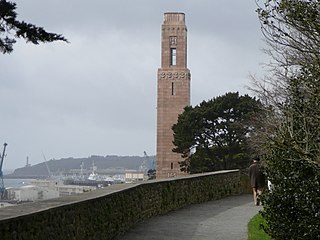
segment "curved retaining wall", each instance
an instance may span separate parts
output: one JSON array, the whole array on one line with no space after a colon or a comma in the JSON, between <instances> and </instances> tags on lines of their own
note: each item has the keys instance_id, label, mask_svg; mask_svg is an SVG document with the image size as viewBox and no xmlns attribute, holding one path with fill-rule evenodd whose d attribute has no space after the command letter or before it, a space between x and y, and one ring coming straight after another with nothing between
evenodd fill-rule
<instances>
[{"instance_id":1,"label":"curved retaining wall","mask_svg":"<svg viewBox=\"0 0 320 240\"><path fill-rule=\"evenodd\" d=\"M163 180L157 180L149 181L138 184L120 184L78 195L9 207L0 209L0 236L1 240L35 240L39 239L54 240L86 240L113 239L117 236L122 234L139 222L156 215L164 214L170 211L192 204L205 202L240 193L240 175L238 170L231 171L222 171Z\"/></svg>"}]
</instances>

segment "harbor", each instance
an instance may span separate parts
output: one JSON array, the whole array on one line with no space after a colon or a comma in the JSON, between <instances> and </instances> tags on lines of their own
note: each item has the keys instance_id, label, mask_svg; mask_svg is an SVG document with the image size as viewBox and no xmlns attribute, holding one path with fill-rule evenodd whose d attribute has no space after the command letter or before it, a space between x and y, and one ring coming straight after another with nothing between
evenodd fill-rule
<instances>
[{"instance_id":1,"label":"harbor","mask_svg":"<svg viewBox=\"0 0 320 240\"><path fill-rule=\"evenodd\" d=\"M10 206L30 202L34 202L56 198L80 194L93 191L97 189L106 188L112 185L127 183L135 183L148 180L155 177L155 170L151 171L154 175L151 175L148 166L154 167L154 161L150 159L144 151L144 157L136 157L98 156L94 155L87 158L76 159L72 158L56 160L52 159L48 161L43 153L44 162L32 166L29 162L29 157L26 158L26 166L16 169L11 173L4 176L1 170L1 190L0 207ZM3 152L1 155L1 166L4 160L6 144L4 144Z\"/></svg>"},{"instance_id":2,"label":"harbor","mask_svg":"<svg viewBox=\"0 0 320 240\"><path fill-rule=\"evenodd\" d=\"M96 190L102 188L106 188L112 185L127 183L135 183L148 180L146 173L135 170L129 170L111 175L104 175L97 172L107 172L107 170L98 170L96 166L93 163L90 172L81 168L79 174L75 174L74 170L72 175L68 174L61 176L52 175L51 177L43 178L26 178L8 179L4 178L4 186L5 186L0 204L0 208L29 202L33 202L50 199L67 196L75 195Z\"/></svg>"}]
</instances>

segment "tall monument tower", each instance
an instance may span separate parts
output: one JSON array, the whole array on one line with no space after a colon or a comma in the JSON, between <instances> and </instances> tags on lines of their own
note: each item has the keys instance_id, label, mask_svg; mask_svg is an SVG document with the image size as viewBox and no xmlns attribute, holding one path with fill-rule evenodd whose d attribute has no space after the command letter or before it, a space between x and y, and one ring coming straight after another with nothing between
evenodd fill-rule
<instances>
[{"instance_id":1,"label":"tall monument tower","mask_svg":"<svg viewBox=\"0 0 320 240\"><path fill-rule=\"evenodd\" d=\"M161 54L161 66L158 70L157 99L157 157L156 155L157 162L156 172L157 178L165 178L185 175L185 173L181 172L179 163L182 159L180 154L172 152L174 146L172 142L173 140L173 132L171 128L177 121L179 113L180 115L186 106L190 105L190 72L187 66L187 28L185 24L185 14L183 13L170 12L164 14L164 21L162 25Z\"/></svg>"}]
</instances>

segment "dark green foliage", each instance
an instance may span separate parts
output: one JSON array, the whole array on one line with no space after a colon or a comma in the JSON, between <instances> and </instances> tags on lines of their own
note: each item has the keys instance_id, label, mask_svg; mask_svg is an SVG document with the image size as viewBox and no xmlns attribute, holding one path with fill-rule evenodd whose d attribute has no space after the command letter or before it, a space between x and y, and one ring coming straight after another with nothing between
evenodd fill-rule
<instances>
[{"instance_id":1,"label":"dark green foliage","mask_svg":"<svg viewBox=\"0 0 320 240\"><path fill-rule=\"evenodd\" d=\"M260 108L260 103L255 99L247 95L239 96L239 93L228 93L208 101L204 101L199 105L194 107L188 106L183 113L179 116L178 121L172 128L174 132L174 145L176 146L173 151L181 154L185 161L180 163L182 170L192 173L205 172L224 169L244 168L248 166L249 156L250 152L248 146L247 141L254 129L254 117Z\"/></svg>"},{"instance_id":2,"label":"dark green foliage","mask_svg":"<svg viewBox=\"0 0 320 240\"><path fill-rule=\"evenodd\" d=\"M270 143L270 150L266 156L267 166L267 174L270 180L273 184L273 188L271 192L265 194L263 199L264 207L263 215L269 224L266 230L274 239L317 239L320 235L320 175L319 158L320 154L319 147L320 132L319 109L320 105L319 96L305 93L305 87L308 79L301 75L301 78L294 79L290 82L289 89L292 95L284 105L283 110L284 117L281 124L277 130L274 138Z\"/></svg>"},{"instance_id":3,"label":"dark green foliage","mask_svg":"<svg viewBox=\"0 0 320 240\"><path fill-rule=\"evenodd\" d=\"M264 193L263 200L264 209L262 214L268 223L268 227L265 228L267 233L271 235L275 239L319 239L320 233L320 168L316 165L308 162L304 160L296 161L285 160L281 161L277 160L270 160L268 170L273 186L272 192Z\"/></svg>"},{"instance_id":4,"label":"dark green foliage","mask_svg":"<svg viewBox=\"0 0 320 240\"><path fill-rule=\"evenodd\" d=\"M279 120L274 132L267 141L267 150L265 154L266 165L266 172L273 185L272 191L265 193L262 200L264 205L263 216L267 222L266 232L274 239L319 239L320 233L320 110L320 24L319 1L311 0L299 0L295 1L285 0L267 0L264 7L258 9L259 16L268 42L272 48L271 52L278 68L274 75L274 82L281 80L285 88L283 101L277 105Z\"/></svg>"},{"instance_id":5,"label":"dark green foliage","mask_svg":"<svg viewBox=\"0 0 320 240\"><path fill-rule=\"evenodd\" d=\"M156 179L156 169L149 169L147 173L148 177L148 180Z\"/></svg>"},{"instance_id":6,"label":"dark green foliage","mask_svg":"<svg viewBox=\"0 0 320 240\"><path fill-rule=\"evenodd\" d=\"M16 9L16 4L9 1L4 0L0 0L0 52L4 53L9 53L13 51L13 44L16 43L15 38L24 38L28 42L35 44L39 44L39 42L51 42L59 40L67 42L67 41L63 36L59 34L51 33L46 32L43 28L21 21L16 20L17 16Z\"/></svg>"}]
</instances>

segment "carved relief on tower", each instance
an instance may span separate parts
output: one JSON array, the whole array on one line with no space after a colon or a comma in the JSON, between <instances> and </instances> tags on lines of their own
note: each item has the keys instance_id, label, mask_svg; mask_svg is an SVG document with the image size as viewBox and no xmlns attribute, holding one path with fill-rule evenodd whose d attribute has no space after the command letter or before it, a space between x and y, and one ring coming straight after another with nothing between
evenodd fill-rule
<instances>
[{"instance_id":1,"label":"carved relief on tower","mask_svg":"<svg viewBox=\"0 0 320 240\"><path fill-rule=\"evenodd\" d=\"M190 76L191 77L189 72L181 71L182 72L174 71L167 71L163 72L159 72L159 79L166 79L173 80L182 79L186 79L190 80Z\"/></svg>"},{"instance_id":2,"label":"carved relief on tower","mask_svg":"<svg viewBox=\"0 0 320 240\"><path fill-rule=\"evenodd\" d=\"M176 177L177 175L177 173L175 172L168 172L167 174L168 178Z\"/></svg>"},{"instance_id":3,"label":"carved relief on tower","mask_svg":"<svg viewBox=\"0 0 320 240\"><path fill-rule=\"evenodd\" d=\"M177 45L177 36L170 36L169 39L170 46L174 46Z\"/></svg>"},{"instance_id":4,"label":"carved relief on tower","mask_svg":"<svg viewBox=\"0 0 320 240\"><path fill-rule=\"evenodd\" d=\"M182 32L187 31L187 28L185 27L178 28L180 27L176 28L172 27L163 27L162 30L163 31L173 32L172 31L178 32Z\"/></svg>"}]
</instances>

